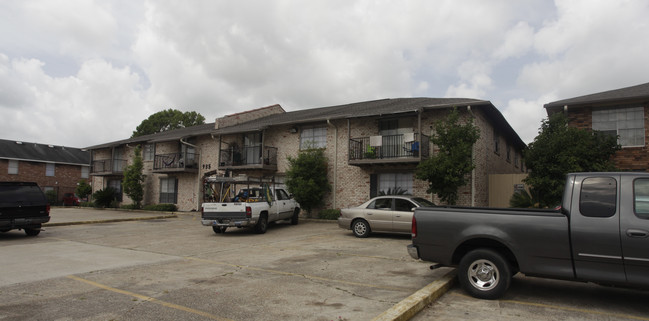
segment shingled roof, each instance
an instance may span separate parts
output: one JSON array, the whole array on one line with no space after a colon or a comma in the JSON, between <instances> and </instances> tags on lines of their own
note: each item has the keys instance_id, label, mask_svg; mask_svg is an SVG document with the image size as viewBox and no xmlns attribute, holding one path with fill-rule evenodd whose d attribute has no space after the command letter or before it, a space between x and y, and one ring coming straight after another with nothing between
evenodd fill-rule
<instances>
[{"instance_id":1,"label":"shingled roof","mask_svg":"<svg viewBox=\"0 0 649 321\"><path fill-rule=\"evenodd\" d=\"M89 165L90 161L90 152L77 148L42 144L7 140L0 140L0 159L42 162L75 165Z\"/></svg>"},{"instance_id":2,"label":"shingled roof","mask_svg":"<svg viewBox=\"0 0 649 321\"><path fill-rule=\"evenodd\" d=\"M565 106L569 106L593 104L603 104L611 102L624 101L649 101L649 83L645 83L638 85L612 90L566 99L549 103L544 105L548 113L560 110Z\"/></svg>"},{"instance_id":3,"label":"shingled roof","mask_svg":"<svg viewBox=\"0 0 649 321\"><path fill-rule=\"evenodd\" d=\"M130 143L148 142L152 143L175 140L195 136L211 134L220 135L258 131L273 126L296 124L301 124L331 120L409 113L426 110L470 106L483 109L494 125L509 136L513 137L514 143L517 147L525 147L524 143L498 110L489 101L464 98L398 98L394 99L385 99L353 103L335 106L313 108L275 114L232 126L215 129L215 123L211 123L164 132L90 147L87 149L96 149Z\"/></svg>"}]
</instances>

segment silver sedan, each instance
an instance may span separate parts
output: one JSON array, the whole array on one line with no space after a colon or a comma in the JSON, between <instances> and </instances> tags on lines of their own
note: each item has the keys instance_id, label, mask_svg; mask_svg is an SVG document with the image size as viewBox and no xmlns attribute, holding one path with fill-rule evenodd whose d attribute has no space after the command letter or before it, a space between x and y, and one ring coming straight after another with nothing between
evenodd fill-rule
<instances>
[{"instance_id":1,"label":"silver sedan","mask_svg":"<svg viewBox=\"0 0 649 321\"><path fill-rule=\"evenodd\" d=\"M382 232L403 234L407 234L411 233L412 216L415 208L435 206L432 202L422 198L406 195L390 195L388 196L381 196L373 198L357 207L347 208L341 209L341 215L338 219L338 226L344 229L351 229L355 236L363 238L368 236L372 232Z\"/></svg>"}]
</instances>

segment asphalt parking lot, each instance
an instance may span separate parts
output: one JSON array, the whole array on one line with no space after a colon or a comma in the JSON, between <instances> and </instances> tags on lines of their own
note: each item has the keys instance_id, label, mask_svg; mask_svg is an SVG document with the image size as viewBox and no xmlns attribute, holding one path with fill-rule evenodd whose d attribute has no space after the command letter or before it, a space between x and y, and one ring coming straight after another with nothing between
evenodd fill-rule
<instances>
[{"instance_id":1,"label":"asphalt parking lot","mask_svg":"<svg viewBox=\"0 0 649 321\"><path fill-rule=\"evenodd\" d=\"M222 235L213 234L211 228L201 226L198 213L165 214L120 212L73 208L53 208L51 222L38 237L26 237L22 231L0 232L0 256L3 262L0 277L0 320L371 320L385 315L453 270L446 268L429 271L429 264L411 260L404 247L411 242L408 236L374 235L366 239L359 239L335 224L302 220L299 225L279 224L270 227L266 234L258 235L244 229L232 229ZM502 300L486 301L467 297L460 289L454 288L416 315L412 320L461 320L478 318L484 320L526 320L533 319L556 320L649 320L649 292L516 276L510 290Z\"/></svg>"}]
</instances>

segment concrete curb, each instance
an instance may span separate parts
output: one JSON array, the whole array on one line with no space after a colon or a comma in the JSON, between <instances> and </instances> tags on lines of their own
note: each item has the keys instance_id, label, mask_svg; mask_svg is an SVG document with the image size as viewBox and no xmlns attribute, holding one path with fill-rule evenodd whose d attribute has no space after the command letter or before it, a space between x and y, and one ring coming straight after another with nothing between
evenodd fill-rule
<instances>
[{"instance_id":1,"label":"concrete curb","mask_svg":"<svg viewBox=\"0 0 649 321\"><path fill-rule=\"evenodd\" d=\"M373 319L373 321L396 321L409 320L431 303L448 291L454 284L456 279L456 270L454 269L441 278L431 283L395 305L391 308L380 315Z\"/></svg>"},{"instance_id":2,"label":"concrete curb","mask_svg":"<svg viewBox=\"0 0 649 321\"><path fill-rule=\"evenodd\" d=\"M90 224L110 223L115 222L134 221L145 220L162 219L173 218L177 218L177 215L165 215L161 216L147 217L127 218L113 219L100 220L78 221L67 222L51 223L46 223L42 224L43 227L75 225Z\"/></svg>"}]
</instances>

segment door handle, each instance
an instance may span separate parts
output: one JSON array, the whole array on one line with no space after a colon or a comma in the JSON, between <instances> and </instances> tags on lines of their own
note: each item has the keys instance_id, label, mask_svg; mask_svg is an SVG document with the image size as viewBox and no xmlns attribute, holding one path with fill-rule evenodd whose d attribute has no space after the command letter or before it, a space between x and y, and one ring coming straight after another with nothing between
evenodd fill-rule
<instances>
[{"instance_id":1,"label":"door handle","mask_svg":"<svg viewBox=\"0 0 649 321\"><path fill-rule=\"evenodd\" d=\"M628 237L641 238L645 238L649 236L649 232L644 230L634 229L628 229L626 232L626 233Z\"/></svg>"}]
</instances>

